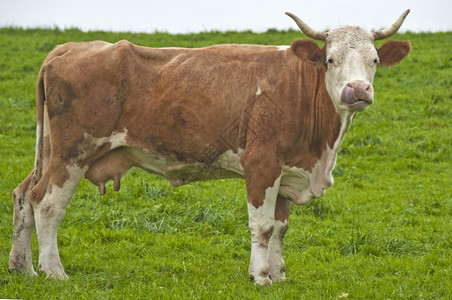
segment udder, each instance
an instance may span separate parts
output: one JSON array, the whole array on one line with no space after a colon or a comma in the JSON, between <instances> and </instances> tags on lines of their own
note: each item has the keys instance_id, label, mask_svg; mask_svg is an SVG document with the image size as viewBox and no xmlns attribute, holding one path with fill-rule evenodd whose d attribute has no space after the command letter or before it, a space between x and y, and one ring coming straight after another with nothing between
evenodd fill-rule
<instances>
[{"instance_id":1,"label":"udder","mask_svg":"<svg viewBox=\"0 0 452 300\"><path fill-rule=\"evenodd\" d=\"M122 176L126 174L129 169L135 165L135 161L134 157L127 148L118 148L109 152L105 155L93 163L89 168L85 175L88 180L94 184L99 186L99 192L102 196L106 192L105 183L110 180L114 180L114 191L119 191L120 187L120 180Z\"/></svg>"}]
</instances>

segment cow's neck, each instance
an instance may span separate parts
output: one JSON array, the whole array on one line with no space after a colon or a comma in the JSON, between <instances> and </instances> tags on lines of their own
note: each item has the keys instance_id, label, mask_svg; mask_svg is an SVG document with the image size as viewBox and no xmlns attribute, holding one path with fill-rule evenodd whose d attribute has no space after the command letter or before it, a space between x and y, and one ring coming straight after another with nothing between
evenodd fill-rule
<instances>
[{"instance_id":1,"label":"cow's neck","mask_svg":"<svg viewBox=\"0 0 452 300\"><path fill-rule=\"evenodd\" d=\"M344 136L349 128L352 118L349 114L342 114L337 111L325 87L325 70L306 63L299 63L296 72L301 75L301 80L293 81L290 90L295 90L296 92L292 94L292 101L294 109L294 119L298 121L293 125L298 129L292 128L298 132L291 152L290 150L286 161L287 165L302 168L307 171L311 171L318 160L323 156L326 150L332 150L337 153Z\"/></svg>"},{"instance_id":2,"label":"cow's neck","mask_svg":"<svg viewBox=\"0 0 452 300\"><path fill-rule=\"evenodd\" d=\"M354 113L337 111L325 88L324 77L321 70L317 70L317 78L310 78L310 84L303 89L299 89L298 98L301 103L297 108L296 112L300 117L297 125L300 133L293 149L288 156L283 171L280 186L280 194L298 204L303 204L322 196L325 190L333 184L332 171L335 165L337 153L354 117Z\"/></svg>"}]
</instances>

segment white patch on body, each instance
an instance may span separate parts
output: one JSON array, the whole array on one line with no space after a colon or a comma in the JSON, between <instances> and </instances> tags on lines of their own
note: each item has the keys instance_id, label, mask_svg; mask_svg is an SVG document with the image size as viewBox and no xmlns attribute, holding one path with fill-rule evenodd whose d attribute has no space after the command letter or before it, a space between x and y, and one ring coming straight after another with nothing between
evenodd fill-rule
<instances>
[{"instance_id":1,"label":"white patch on body","mask_svg":"<svg viewBox=\"0 0 452 300\"><path fill-rule=\"evenodd\" d=\"M97 138L90 135L86 133L84 135L85 140L91 142L97 146L101 146L107 143L110 143L111 145L110 149L114 149L122 146L126 146L127 144L126 140L127 132L128 132L127 128L124 128L122 132L113 132L110 136L106 137Z\"/></svg>"},{"instance_id":2,"label":"white patch on body","mask_svg":"<svg viewBox=\"0 0 452 300\"><path fill-rule=\"evenodd\" d=\"M119 133L114 132L109 138L109 140L111 144L111 149L113 149L121 146L126 145L126 138L128 130L125 127L123 132L117 132Z\"/></svg>"},{"instance_id":3,"label":"white patch on body","mask_svg":"<svg viewBox=\"0 0 452 300\"><path fill-rule=\"evenodd\" d=\"M277 46L277 50L280 51L284 51L290 48L290 46L286 45L279 45L281 46Z\"/></svg>"},{"instance_id":4,"label":"white patch on body","mask_svg":"<svg viewBox=\"0 0 452 300\"><path fill-rule=\"evenodd\" d=\"M130 152L134 161L134 165L143 169L150 173L156 174L168 179L174 187L194 181L214 179L225 178L243 178L243 170L240 163L240 159L243 149L240 149L236 152L229 150L222 154L216 161L209 165L199 162L190 163L179 161L174 155L165 155L153 153L145 150L141 150L130 148Z\"/></svg>"},{"instance_id":5,"label":"white patch on body","mask_svg":"<svg viewBox=\"0 0 452 300\"><path fill-rule=\"evenodd\" d=\"M236 153L231 150L229 150L222 154L215 163L214 166L218 166L222 169L230 171L235 173L241 176L243 176L243 169L240 163L240 158L244 150L239 148L239 149Z\"/></svg>"},{"instance_id":6,"label":"white patch on body","mask_svg":"<svg viewBox=\"0 0 452 300\"><path fill-rule=\"evenodd\" d=\"M127 132L128 132L127 128L123 128L123 132L113 132L110 137L100 138L99 139L95 141L97 145L101 145L108 142L111 143L111 149L114 149L121 146L127 145L126 140Z\"/></svg>"},{"instance_id":7,"label":"white patch on body","mask_svg":"<svg viewBox=\"0 0 452 300\"><path fill-rule=\"evenodd\" d=\"M259 96L262 92L262 90L261 90L259 85L256 92L256 96Z\"/></svg>"},{"instance_id":8,"label":"white patch on body","mask_svg":"<svg viewBox=\"0 0 452 300\"><path fill-rule=\"evenodd\" d=\"M301 168L284 166L282 172L282 176L279 194L290 199L297 204L304 204L309 202L313 199L313 195L310 189L310 173L306 171Z\"/></svg>"}]
</instances>

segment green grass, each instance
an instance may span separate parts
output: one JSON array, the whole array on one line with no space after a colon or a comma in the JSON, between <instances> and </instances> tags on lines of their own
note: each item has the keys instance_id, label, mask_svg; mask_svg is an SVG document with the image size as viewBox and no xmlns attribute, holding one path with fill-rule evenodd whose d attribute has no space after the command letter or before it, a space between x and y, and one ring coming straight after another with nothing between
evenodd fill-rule
<instances>
[{"instance_id":1,"label":"green grass","mask_svg":"<svg viewBox=\"0 0 452 300\"><path fill-rule=\"evenodd\" d=\"M412 41L413 51L399 66L378 69L374 84L377 103L357 116L343 144L334 173L335 185L327 191L326 195L309 206L292 206L290 224L285 243L285 256L288 280L269 287L259 287L248 282L249 240L244 183L240 180L224 180L196 183L174 189L163 179L134 170L123 179L121 192L113 193L111 183L107 195L99 197L97 188L86 181L82 181L68 208L59 230L59 244L62 261L70 280L62 282L7 273L12 230L12 191L33 168L35 129L34 87L40 64L54 46L68 41L103 40L114 42L125 38L137 44L156 47L176 46L198 47L219 43L288 44L302 35L295 31L280 32L272 30L262 34L247 32L212 32L193 35L141 34L98 32L85 33L78 30L27 30L4 28L0 30L0 219L0 298L44 299L51 298L92 299L116 298L279 299L335 299L340 297L354 299L448 299L452 293L452 166L451 162L452 136L451 131L452 109L452 33L409 33L396 35L395 39ZM32 242L35 269L38 255L35 235Z\"/></svg>"}]
</instances>

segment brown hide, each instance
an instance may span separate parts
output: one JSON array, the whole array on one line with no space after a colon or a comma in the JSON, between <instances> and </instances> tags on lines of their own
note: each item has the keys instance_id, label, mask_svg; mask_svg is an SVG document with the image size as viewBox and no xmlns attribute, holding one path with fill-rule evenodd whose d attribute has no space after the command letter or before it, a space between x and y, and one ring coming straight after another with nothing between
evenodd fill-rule
<instances>
[{"instance_id":1,"label":"brown hide","mask_svg":"<svg viewBox=\"0 0 452 300\"><path fill-rule=\"evenodd\" d=\"M96 138L110 137L115 132L127 132L127 146L152 153L171 156L182 162L209 165L230 148L235 152L240 148L245 149L242 161L262 147L269 150L265 158L279 165L297 166L309 171L318 159L328 143L331 148L339 133L340 120L326 91L324 80L325 69L297 57L291 50L279 50L276 46L222 45L198 49L186 49L176 48L158 49L136 46L124 40L112 45L104 42L70 43L56 48L44 62L43 71L47 109L50 120L51 146L52 156L58 157L70 165L87 166L96 169L86 175L96 184L124 173L132 166L140 164L125 150L116 151L114 155L108 153L112 150L109 141L101 144L95 142ZM114 172L111 163L123 153L127 154L117 163L118 171Z\"/></svg>"}]
</instances>

